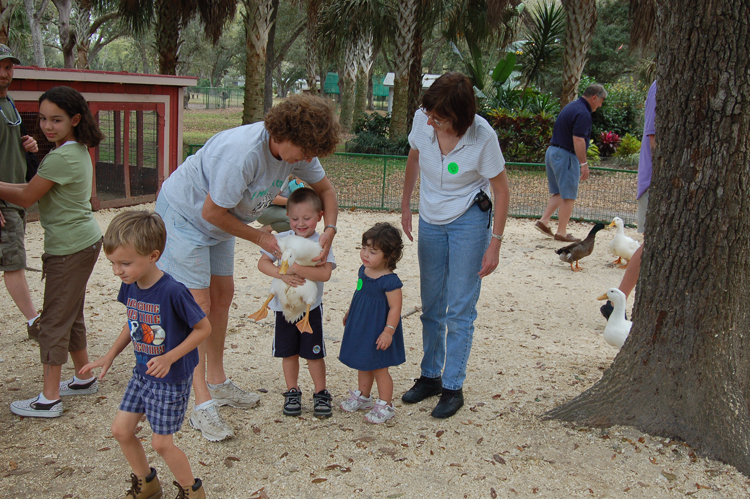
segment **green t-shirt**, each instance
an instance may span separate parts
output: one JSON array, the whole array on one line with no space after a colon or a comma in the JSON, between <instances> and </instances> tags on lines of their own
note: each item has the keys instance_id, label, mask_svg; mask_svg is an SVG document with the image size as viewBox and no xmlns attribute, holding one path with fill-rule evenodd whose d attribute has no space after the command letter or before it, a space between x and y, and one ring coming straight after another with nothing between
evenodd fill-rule
<instances>
[{"instance_id":1,"label":"green t-shirt","mask_svg":"<svg viewBox=\"0 0 750 499\"><path fill-rule=\"evenodd\" d=\"M10 183L21 184L26 182L25 178L26 172L26 158L21 139L20 129L20 125L11 126L0 115L0 181ZM13 121L16 119L17 115L7 97L0 97L0 107L8 120ZM7 206L23 211L23 209L10 203L6 203Z\"/></svg>"},{"instance_id":2,"label":"green t-shirt","mask_svg":"<svg viewBox=\"0 0 750 499\"><path fill-rule=\"evenodd\" d=\"M92 190L93 168L88 149L84 144L69 142L62 146L50 151L39 166L37 175L56 184L38 201L41 224L45 231L44 244L45 252L55 255L66 255L75 253L97 242L103 236L93 216L90 200Z\"/></svg>"}]
</instances>

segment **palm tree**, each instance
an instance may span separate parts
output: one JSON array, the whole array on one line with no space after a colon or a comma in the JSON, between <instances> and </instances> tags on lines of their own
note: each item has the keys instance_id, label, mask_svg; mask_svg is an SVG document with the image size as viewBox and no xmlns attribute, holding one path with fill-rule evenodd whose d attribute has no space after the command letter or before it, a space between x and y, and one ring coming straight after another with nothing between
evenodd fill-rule
<instances>
[{"instance_id":1,"label":"palm tree","mask_svg":"<svg viewBox=\"0 0 750 499\"><path fill-rule=\"evenodd\" d=\"M564 45L563 76L561 102L561 108L578 97L578 86L586 60L586 56L597 19L596 0L561 0L567 15L567 21Z\"/></svg>"},{"instance_id":2,"label":"palm tree","mask_svg":"<svg viewBox=\"0 0 750 499\"><path fill-rule=\"evenodd\" d=\"M310 93L314 95L318 93L317 83L317 79L319 68L318 24L319 15L323 4L323 0L308 0L306 11L307 18L306 27L306 45L307 57L306 62L307 82Z\"/></svg>"},{"instance_id":3,"label":"palm tree","mask_svg":"<svg viewBox=\"0 0 750 499\"><path fill-rule=\"evenodd\" d=\"M180 44L180 29L185 24L197 13L204 27L206 36L215 44L219 39L225 23L234 17L236 10L237 0L117 0L118 10L130 31L136 35L155 25L156 41L156 46L159 57L159 74L177 74L178 52ZM110 0L95 0L99 6L106 6Z\"/></svg>"},{"instance_id":4,"label":"palm tree","mask_svg":"<svg viewBox=\"0 0 750 499\"><path fill-rule=\"evenodd\" d=\"M243 115L242 120L243 124L252 123L263 119L265 79L265 71L268 37L273 21L273 15L272 0L242 0L244 8L244 17L246 33L246 70Z\"/></svg>"},{"instance_id":5,"label":"palm tree","mask_svg":"<svg viewBox=\"0 0 750 499\"><path fill-rule=\"evenodd\" d=\"M396 31L394 39L394 58L395 74L393 92L394 93L390 127L390 140L399 140L407 135L407 120L409 85L409 72L413 56L414 32L417 27L417 0L404 0L398 3L398 9L396 19Z\"/></svg>"},{"instance_id":6,"label":"palm tree","mask_svg":"<svg viewBox=\"0 0 750 499\"><path fill-rule=\"evenodd\" d=\"M565 11L554 3L538 4L531 14L530 22L526 25L523 37L527 40L522 49L522 53L520 59L523 77L525 85L535 84L539 85L542 81L543 75L553 61L556 60L562 46L560 42L565 30Z\"/></svg>"}]
</instances>

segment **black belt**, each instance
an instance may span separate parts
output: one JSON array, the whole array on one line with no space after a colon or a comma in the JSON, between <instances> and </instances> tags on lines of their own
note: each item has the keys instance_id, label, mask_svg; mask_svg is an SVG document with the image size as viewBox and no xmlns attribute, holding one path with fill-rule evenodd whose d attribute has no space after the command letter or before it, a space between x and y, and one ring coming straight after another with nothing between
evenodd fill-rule
<instances>
[{"instance_id":1,"label":"black belt","mask_svg":"<svg viewBox=\"0 0 750 499\"><path fill-rule=\"evenodd\" d=\"M557 144L551 143L551 146L560 148L569 152L573 154L575 154L575 151L568 149Z\"/></svg>"}]
</instances>

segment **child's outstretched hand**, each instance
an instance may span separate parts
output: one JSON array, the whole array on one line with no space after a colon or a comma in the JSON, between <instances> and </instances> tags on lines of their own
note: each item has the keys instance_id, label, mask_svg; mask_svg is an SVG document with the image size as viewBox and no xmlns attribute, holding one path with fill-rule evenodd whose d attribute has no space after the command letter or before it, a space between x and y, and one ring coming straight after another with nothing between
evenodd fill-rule
<instances>
[{"instance_id":1,"label":"child's outstretched hand","mask_svg":"<svg viewBox=\"0 0 750 499\"><path fill-rule=\"evenodd\" d=\"M84 374L92 369L101 367L102 371L98 377L99 380L103 379L105 375L108 371L112 364L113 361L114 360L106 356L100 358L93 362L90 362L81 368L78 372L78 374Z\"/></svg>"},{"instance_id":2,"label":"child's outstretched hand","mask_svg":"<svg viewBox=\"0 0 750 499\"><path fill-rule=\"evenodd\" d=\"M146 374L157 378L161 378L165 377L168 373L170 369L173 362L168 359L166 355L160 355L162 356L153 357L147 364L148 368Z\"/></svg>"},{"instance_id":3,"label":"child's outstretched hand","mask_svg":"<svg viewBox=\"0 0 750 499\"><path fill-rule=\"evenodd\" d=\"M295 274L285 274L280 276L282 281L289 286L293 287L297 287L306 283L305 279Z\"/></svg>"},{"instance_id":4,"label":"child's outstretched hand","mask_svg":"<svg viewBox=\"0 0 750 499\"><path fill-rule=\"evenodd\" d=\"M391 345L392 341L392 333L386 332L389 330L384 330L381 334L376 341L376 350L385 350Z\"/></svg>"}]
</instances>

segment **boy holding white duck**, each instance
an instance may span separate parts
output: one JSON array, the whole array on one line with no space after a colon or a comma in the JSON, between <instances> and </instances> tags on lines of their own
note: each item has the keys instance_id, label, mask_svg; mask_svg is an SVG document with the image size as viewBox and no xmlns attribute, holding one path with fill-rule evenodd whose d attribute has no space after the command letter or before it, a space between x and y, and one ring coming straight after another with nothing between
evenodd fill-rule
<instances>
[{"instance_id":1,"label":"boy holding white duck","mask_svg":"<svg viewBox=\"0 0 750 499\"><path fill-rule=\"evenodd\" d=\"M329 251L326 263L320 264L298 261L316 258L321 251L318 245L300 245L295 249L295 235L317 244L319 236L315 229L323 216L323 209L321 200L315 191L309 188L300 188L291 193L287 202L287 209L291 230L278 234L279 245L284 251L278 260L273 254L263 251L257 268L266 275L283 281L284 286L275 281L271 288L272 294L258 313L250 316L256 320L263 319L266 305L275 313L275 329L273 345L273 356L282 358L282 364L287 390L284 394L283 414L290 416L301 415L301 392L298 381L301 357L307 360L309 371L314 384L313 404L315 417L329 417L332 413L332 397L326 388L325 347L322 326L322 301L324 282L329 280L336 264L333 252ZM299 311L300 317L291 317L283 302L291 295L310 293L304 289L307 281L314 281L316 287L313 291L314 297L296 297L307 303L304 312ZM302 254L307 246L318 248L306 256ZM295 262L286 260L293 251ZM304 314L300 323L294 323ZM282 264L277 267L277 260Z\"/></svg>"}]
</instances>

